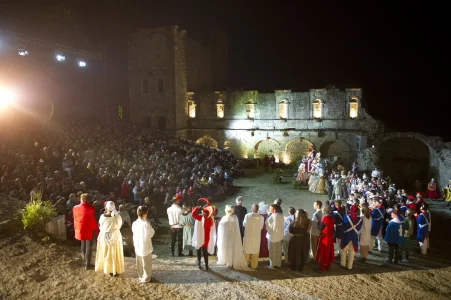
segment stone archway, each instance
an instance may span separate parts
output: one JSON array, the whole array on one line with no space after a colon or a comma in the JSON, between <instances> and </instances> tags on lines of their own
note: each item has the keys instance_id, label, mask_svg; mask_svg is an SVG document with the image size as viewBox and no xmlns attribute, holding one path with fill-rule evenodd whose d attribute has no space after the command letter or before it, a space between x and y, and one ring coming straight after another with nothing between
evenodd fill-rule
<instances>
[{"instance_id":1,"label":"stone archway","mask_svg":"<svg viewBox=\"0 0 451 300\"><path fill-rule=\"evenodd\" d=\"M235 157L236 158L246 158L248 157L247 152L247 142L241 139L237 139L233 138L229 139L224 142L224 149L230 150L230 151Z\"/></svg>"},{"instance_id":2,"label":"stone archway","mask_svg":"<svg viewBox=\"0 0 451 300\"><path fill-rule=\"evenodd\" d=\"M292 163L296 163L301 160L303 155L307 155L308 154L308 150L312 144L311 142L305 139L303 139L297 138L299 139L295 139L288 142L285 148L285 153L286 159Z\"/></svg>"},{"instance_id":3,"label":"stone archway","mask_svg":"<svg viewBox=\"0 0 451 300\"><path fill-rule=\"evenodd\" d=\"M196 140L197 145L198 144L201 144L210 147L217 148L218 146L218 142L214 139L211 137L207 135L204 136Z\"/></svg>"},{"instance_id":4,"label":"stone archway","mask_svg":"<svg viewBox=\"0 0 451 300\"><path fill-rule=\"evenodd\" d=\"M349 145L345 142L340 140L330 140L332 141L327 141L322 143L319 150L322 158L327 158L331 161L333 161L335 157L337 157L339 161L347 165L349 164L351 157L350 149Z\"/></svg>"},{"instance_id":5,"label":"stone archway","mask_svg":"<svg viewBox=\"0 0 451 300\"><path fill-rule=\"evenodd\" d=\"M430 152L429 148L423 141L410 137L398 137L396 138L388 139L380 143L377 148L379 155L378 165L383 171L385 176L390 176L398 188L403 188L409 191L412 191L415 180L420 180L424 191L428 181Z\"/></svg>"},{"instance_id":6,"label":"stone archway","mask_svg":"<svg viewBox=\"0 0 451 300\"><path fill-rule=\"evenodd\" d=\"M256 143L256 144L254 148L254 158L256 158L263 159L265 155L269 156L274 155L276 159L276 161L280 159L280 154L281 148L280 143L273 139L265 139L267 140L262 140Z\"/></svg>"}]
</instances>

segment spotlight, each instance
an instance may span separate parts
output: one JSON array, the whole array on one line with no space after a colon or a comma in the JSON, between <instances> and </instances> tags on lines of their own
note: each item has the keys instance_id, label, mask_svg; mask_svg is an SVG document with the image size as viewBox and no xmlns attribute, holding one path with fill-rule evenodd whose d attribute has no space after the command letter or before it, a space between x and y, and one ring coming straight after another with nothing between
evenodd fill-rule
<instances>
[{"instance_id":1,"label":"spotlight","mask_svg":"<svg viewBox=\"0 0 451 300\"><path fill-rule=\"evenodd\" d=\"M60 62L65 61L65 56L61 54L57 54L56 57L57 61L59 61Z\"/></svg>"},{"instance_id":2,"label":"spotlight","mask_svg":"<svg viewBox=\"0 0 451 300\"><path fill-rule=\"evenodd\" d=\"M15 93L13 91L6 89L0 88L0 108L8 105L13 101L15 97Z\"/></svg>"},{"instance_id":3,"label":"spotlight","mask_svg":"<svg viewBox=\"0 0 451 300\"><path fill-rule=\"evenodd\" d=\"M24 49L26 48L19 48L18 53L20 56L26 56L28 55L28 51L26 50Z\"/></svg>"},{"instance_id":4,"label":"spotlight","mask_svg":"<svg viewBox=\"0 0 451 300\"><path fill-rule=\"evenodd\" d=\"M81 67L86 67L86 65L87 65L85 61L81 60L78 61L78 66Z\"/></svg>"}]
</instances>

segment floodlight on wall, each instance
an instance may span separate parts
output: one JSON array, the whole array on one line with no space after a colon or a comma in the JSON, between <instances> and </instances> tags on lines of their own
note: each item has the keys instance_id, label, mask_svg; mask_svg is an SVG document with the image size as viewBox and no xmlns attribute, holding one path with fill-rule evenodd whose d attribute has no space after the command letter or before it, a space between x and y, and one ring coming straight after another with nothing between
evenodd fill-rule
<instances>
[{"instance_id":1,"label":"floodlight on wall","mask_svg":"<svg viewBox=\"0 0 451 300\"><path fill-rule=\"evenodd\" d=\"M78 62L78 66L83 68L87 66L87 65L86 61L82 60L79 60Z\"/></svg>"},{"instance_id":2,"label":"floodlight on wall","mask_svg":"<svg viewBox=\"0 0 451 300\"><path fill-rule=\"evenodd\" d=\"M56 54L56 60L60 62L66 61L64 60L66 59L64 55L60 54Z\"/></svg>"},{"instance_id":3,"label":"floodlight on wall","mask_svg":"<svg viewBox=\"0 0 451 300\"><path fill-rule=\"evenodd\" d=\"M224 118L224 104L222 103L218 103L216 104L217 108L217 117L220 119Z\"/></svg>"},{"instance_id":4,"label":"floodlight on wall","mask_svg":"<svg viewBox=\"0 0 451 300\"><path fill-rule=\"evenodd\" d=\"M19 48L18 53L20 56L26 56L28 55L28 51L23 47L21 48Z\"/></svg>"}]
</instances>

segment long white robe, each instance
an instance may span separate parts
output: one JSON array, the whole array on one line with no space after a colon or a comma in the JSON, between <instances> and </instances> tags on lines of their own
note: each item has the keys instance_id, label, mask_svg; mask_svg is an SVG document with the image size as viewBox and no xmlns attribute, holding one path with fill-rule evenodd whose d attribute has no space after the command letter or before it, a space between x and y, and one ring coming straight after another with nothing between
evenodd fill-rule
<instances>
[{"instance_id":1,"label":"long white robe","mask_svg":"<svg viewBox=\"0 0 451 300\"><path fill-rule=\"evenodd\" d=\"M257 213L249 213L245 215L243 223L244 228L245 228L244 232L243 247L244 253L249 254L258 254L260 250L261 236L261 231L264 225L264 217Z\"/></svg>"},{"instance_id":2,"label":"long white robe","mask_svg":"<svg viewBox=\"0 0 451 300\"><path fill-rule=\"evenodd\" d=\"M241 240L241 236L239 228L238 219L236 215L226 216L222 217L218 227L218 238L217 242L218 248L217 254L218 260L218 264L225 265L229 267L233 267L234 270L245 271L250 271L251 269L247 266L243 252L243 248Z\"/></svg>"},{"instance_id":3,"label":"long white robe","mask_svg":"<svg viewBox=\"0 0 451 300\"><path fill-rule=\"evenodd\" d=\"M100 227L100 231L98 236L97 243L95 266L95 271L102 271L106 274L112 273L115 274L122 274L125 270L122 237L120 230L122 223L122 217L118 214L110 217L101 216L99 221Z\"/></svg>"},{"instance_id":4,"label":"long white robe","mask_svg":"<svg viewBox=\"0 0 451 300\"><path fill-rule=\"evenodd\" d=\"M372 220L371 215L369 219L365 218L367 217L362 216L361 219L363 222L360 232L360 239L359 244L363 246L370 245L371 237L371 226Z\"/></svg>"}]
</instances>

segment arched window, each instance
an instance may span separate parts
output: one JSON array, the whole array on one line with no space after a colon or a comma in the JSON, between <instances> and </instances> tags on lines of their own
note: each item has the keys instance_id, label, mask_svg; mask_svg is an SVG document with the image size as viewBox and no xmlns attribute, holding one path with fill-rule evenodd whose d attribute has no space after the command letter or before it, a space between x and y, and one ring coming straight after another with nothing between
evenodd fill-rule
<instances>
[{"instance_id":1,"label":"arched window","mask_svg":"<svg viewBox=\"0 0 451 300\"><path fill-rule=\"evenodd\" d=\"M196 116L196 104L194 100L193 101L194 92L187 92L187 96L188 106L188 114L189 118L195 118Z\"/></svg>"},{"instance_id":2,"label":"arched window","mask_svg":"<svg viewBox=\"0 0 451 300\"><path fill-rule=\"evenodd\" d=\"M315 99L313 102L313 118L316 119L322 119L322 107L323 103L321 99Z\"/></svg>"},{"instance_id":3,"label":"arched window","mask_svg":"<svg viewBox=\"0 0 451 300\"><path fill-rule=\"evenodd\" d=\"M286 120L288 117L288 101L286 100L282 100L279 104L279 115L280 119Z\"/></svg>"},{"instance_id":4,"label":"arched window","mask_svg":"<svg viewBox=\"0 0 451 300\"><path fill-rule=\"evenodd\" d=\"M352 119L356 119L358 116L358 99L355 97L354 97L350 99L349 104L349 117Z\"/></svg>"},{"instance_id":5,"label":"arched window","mask_svg":"<svg viewBox=\"0 0 451 300\"><path fill-rule=\"evenodd\" d=\"M254 119L255 117L255 103L251 102L249 102L245 104L246 106L247 119Z\"/></svg>"}]
</instances>

